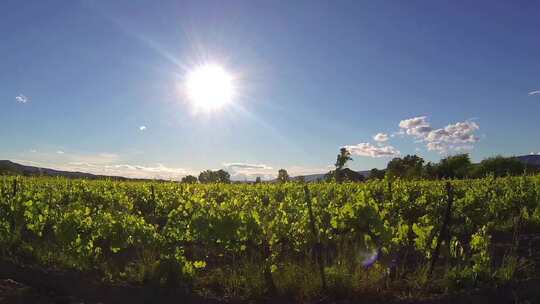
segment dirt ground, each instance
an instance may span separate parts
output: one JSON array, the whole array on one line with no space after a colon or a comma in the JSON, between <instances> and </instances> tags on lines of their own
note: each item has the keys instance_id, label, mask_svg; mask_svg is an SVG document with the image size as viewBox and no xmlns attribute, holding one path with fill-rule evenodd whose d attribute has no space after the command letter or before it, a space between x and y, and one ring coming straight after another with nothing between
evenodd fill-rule
<instances>
[{"instance_id":1,"label":"dirt ground","mask_svg":"<svg viewBox=\"0 0 540 304\"><path fill-rule=\"evenodd\" d=\"M9 279L0 279L0 304L12 304L10 303L19 304L79 304L86 303L71 297L57 295L34 289L19 282Z\"/></svg>"}]
</instances>

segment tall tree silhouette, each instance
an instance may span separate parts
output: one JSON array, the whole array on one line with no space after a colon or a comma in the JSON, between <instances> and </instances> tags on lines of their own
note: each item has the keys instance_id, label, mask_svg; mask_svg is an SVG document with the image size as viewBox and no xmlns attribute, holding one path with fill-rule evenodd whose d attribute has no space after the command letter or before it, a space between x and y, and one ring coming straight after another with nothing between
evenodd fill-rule
<instances>
[{"instance_id":1,"label":"tall tree silhouette","mask_svg":"<svg viewBox=\"0 0 540 304\"><path fill-rule=\"evenodd\" d=\"M285 182L289 181L289 176L287 170L283 169L281 169L278 171L278 175L277 180L280 182Z\"/></svg>"},{"instance_id":2,"label":"tall tree silhouette","mask_svg":"<svg viewBox=\"0 0 540 304\"><path fill-rule=\"evenodd\" d=\"M337 156L336 162L335 165L334 177L336 181L336 182L340 183L344 180L343 169L348 161L352 161L351 153L344 147L340 148L340 152Z\"/></svg>"}]
</instances>

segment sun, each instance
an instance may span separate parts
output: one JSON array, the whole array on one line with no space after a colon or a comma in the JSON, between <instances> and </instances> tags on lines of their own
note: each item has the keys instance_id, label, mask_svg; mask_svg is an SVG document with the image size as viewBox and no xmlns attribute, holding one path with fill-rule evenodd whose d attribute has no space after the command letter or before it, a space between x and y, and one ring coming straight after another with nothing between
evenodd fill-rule
<instances>
[{"instance_id":1,"label":"sun","mask_svg":"<svg viewBox=\"0 0 540 304\"><path fill-rule=\"evenodd\" d=\"M187 74L185 85L188 100L190 101L197 110L212 111L219 109L232 102L235 96L235 90L233 78L222 66L213 64L205 64L200 66L196 67Z\"/></svg>"}]
</instances>

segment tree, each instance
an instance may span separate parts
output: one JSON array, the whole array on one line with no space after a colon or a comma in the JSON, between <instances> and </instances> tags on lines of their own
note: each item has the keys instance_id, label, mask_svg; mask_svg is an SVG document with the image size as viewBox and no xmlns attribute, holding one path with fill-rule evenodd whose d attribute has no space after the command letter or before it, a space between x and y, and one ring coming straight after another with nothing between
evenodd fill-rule
<instances>
[{"instance_id":1,"label":"tree","mask_svg":"<svg viewBox=\"0 0 540 304\"><path fill-rule=\"evenodd\" d=\"M261 182L261 177L257 176L255 180L255 184L260 184Z\"/></svg>"},{"instance_id":2,"label":"tree","mask_svg":"<svg viewBox=\"0 0 540 304\"><path fill-rule=\"evenodd\" d=\"M229 183L231 182L230 178L230 174L228 172L221 169L216 172L216 182L223 183Z\"/></svg>"},{"instance_id":3,"label":"tree","mask_svg":"<svg viewBox=\"0 0 540 304\"><path fill-rule=\"evenodd\" d=\"M338 176L338 181L341 182L349 181L350 182L359 182L364 181L364 176L358 172L355 171L348 168L344 168L339 171Z\"/></svg>"},{"instance_id":4,"label":"tree","mask_svg":"<svg viewBox=\"0 0 540 304\"><path fill-rule=\"evenodd\" d=\"M424 160L420 157L416 155L407 155L403 158L395 158L390 161L387 166L386 172L390 177L394 177L408 179L414 179L421 178L423 174L423 166Z\"/></svg>"},{"instance_id":5,"label":"tree","mask_svg":"<svg viewBox=\"0 0 540 304\"><path fill-rule=\"evenodd\" d=\"M337 156L336 162L335 165L336 170L340 170L344 168L346 164L349 160L353 160L351 156L351 154L346 148L342 147L340 150L340 152Z\"/></svg>"},{"instance_id":6,"label":"tree","mask_svg":"<svg viewBox=\"0 0 540 304\"><path fill-rule=\"evenodd\" d=\"M198 179L200 183L211 183L213 180L213 171L209 170L205 170L200 173Z\"/></svg>"},{"instance_id":7,"label":"tree","mask_svg":"<svg viewBox=\"0 0 540 304\"><path fill-rule=\"evenodd\" d=\"M469 177L471 174L472 163L468 154L457 154L459 155L449 156L441 160L435 167L435 172L436 178L460 178L458 179Z\"/></svg>"},{"instance_id":8,"label":"tree","mask_svg":"<svg viewBox=\"0 0 540 304\"><path fill-rule=\"evenodd\" d=\"M473 175L476 177L484 177L491 174L498 177L510 175L517 175L524 174L527 170L527 166L515 158L508 158L500 156L492 157L482 160L473 170Z\"/></svg>"},{"instance_id":9,"label":"tree","mask_svg":"<svg viewBox=\"0 0 540 304\"><path fill-rule=\"evenodd\" d=\"M429 162L424 166L423 173L423 177L427 179L436 179L438 178L437 173L437 164L431 163L433 162Z\"/></svg>"},{"instance_id":10,"label":"tree","mask_svg":"<svg viewBox=\"0 0 540 304\"><path fill-rule=\"evenodd\" d=\"M373 168L372 170L371 168L368 178L371 179L384 179L386 171L384 169L382 170L376 169L378 168Z\"/></svg>"},{"instance_id":11,"label":"tree","mask_svg":"<svg viewBox=\"0 0 540 304\"><path fill-rule=\"evenodd\" d=\"M346 180L346 175L342 173L343 169L348 161L352 161L353 160L351 156L351 154L346 148L342 147L341 149L340 147L340 152L337 156L336 162L335 165L334 176L335 180L339 183L345 180Z\"/></svg>"},{"instance_id":12,"label":"tree","mask_svg":"<svg viewBox=\"0 0 540 304\"><path fill-rule=\"evenodd\" d=\"M289 181L289 177L288 172L284 169L280 169L278 172L278 176L277 178L278 182L287 182Z\"/></svg>"},{"instance_id":13,"label":"tree","mask_svg":"<svg viewBox=\"0 0 540 304\"><path fill-rule=\"evenodd\" d=\"M197 183L197 177L196 177L192 175L188 175L184 177L181 180L182 183L186 183L191 184Z\"/></svg>"},{"instance_id":14,"label":"tree","mask_svg":"<svg viewBox=\"0 0 540 304\"><path fill-rule=\"evenodd\" d=\"M200 173L199 178L199 182L204 183L230 183L230 174L223 170L221 169L217 171L206 170Z\"/></svg>"}]
</instances>

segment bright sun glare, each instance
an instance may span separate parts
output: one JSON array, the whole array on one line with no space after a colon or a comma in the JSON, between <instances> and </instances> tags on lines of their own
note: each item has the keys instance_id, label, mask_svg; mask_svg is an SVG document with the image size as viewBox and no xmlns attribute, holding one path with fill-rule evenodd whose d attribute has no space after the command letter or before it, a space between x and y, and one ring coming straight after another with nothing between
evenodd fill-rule
<instances>
[{"instance_id":1,"label":"bright sun glare","mask_svg":"<svg viewBox=\"0 0 540 304\"><path fill-rule=\"evenodd\" d=\"M212 64L206 64L197 67L188 73L185 84L186 86L187 97L196 109L200 109L206 111L216 110L231 102L234 98L235 92L232 76L221 66Z\"/></svg>"}]
</instances>

